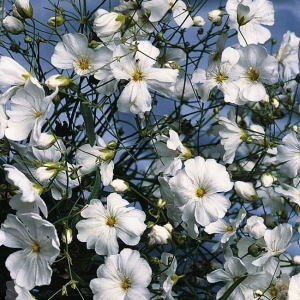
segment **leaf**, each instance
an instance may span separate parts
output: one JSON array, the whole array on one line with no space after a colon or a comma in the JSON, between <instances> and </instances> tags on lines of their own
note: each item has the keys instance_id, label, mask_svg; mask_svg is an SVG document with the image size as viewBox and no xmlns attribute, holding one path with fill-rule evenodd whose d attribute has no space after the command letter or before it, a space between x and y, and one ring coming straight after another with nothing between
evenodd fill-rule
<instances>
[{"instance_id":1,"label":"leaf","mask_svg":"<svg viewBox=\"0 0 300 300\"><path fill-rule=\"evenodd\" d=\"M95 141L94 124L94 120L92 112L90 107L89 107L85 104L81 102L80 107L81 113L83 117L85 125L86 133L88 140L89 143L91 147L94 146Z\"/></svg>"},{"instance_id":2,"label":"leaf","mask_svg":"<svg viewBox=\"0 0 300 300\"><path fill-rule=\"evenodd\" d=\"M240 283L247 278L247 275L244 275L246 276L241 277L231 285L228 289L218 300L226 300Z\"/></svg>"},{"instance_id":3,"label":"leaf","mask_svg":"<svg viewBox=\"0 0 300 300\"><path fill-rule=\"evenodd\" d=\"M101 181L101 177L99 172L97 169L96 174L96 176L94 185L92 190L90 194L88 200L88 204L92 198L93 199L97 198L99 193Z\"/></svg>"}]
</instances>

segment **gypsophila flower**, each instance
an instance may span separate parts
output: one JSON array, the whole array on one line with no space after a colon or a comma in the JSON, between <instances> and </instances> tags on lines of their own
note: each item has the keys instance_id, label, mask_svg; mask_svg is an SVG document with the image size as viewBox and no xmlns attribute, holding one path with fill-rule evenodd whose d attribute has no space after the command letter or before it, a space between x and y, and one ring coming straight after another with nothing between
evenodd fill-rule
<instances>
[{"instance_id":1,"label":"gypsophila flower","mask_svg":"<svg viewBox=\"0 0 300 300\"><path fill-rule=\"evenodd\" d=\"M117 238L120 238L126 245L134 245L138 244L140 237L146 228L144 222L146 217L144 212L133 207L126 207L129 203L116 193L112 193L107 198L107 207L105 208L100 200L96 199L91 200L90 204L81 212L82 217L87 218L79 222L76 225L78 232L77 238L83 242L87 242L87 249L95 249L96 253L100 255L108 255L117 254L119 249Z\"/></svg>"},{"instance_id":2,"label":"gypsophila flower","mask_svg":"<svg viewBox=\"0 0 300 300\"><path fill-rule=\"evenodd\" d=\"M33 297L27 289L19 286L12 281L8 281L7 283L6 281L6 287L7 287L5 300L31 300L35 299Z\"/></svg>"},{"instance_id":3,"label":"gypsophila flower","mask_svg":"<svg viewBox=\"0 0 300 300\"><path fill-rule=\"evenodd\" d=\"M148 300L150 297L150 293L147 287L150 284L152 271L149 265L145 259L141 258L138 251L125 248L118 254L109 256L105 258L105 263L100 266L97 271L97 278L91 280L90 287L94 295L94 300L134 300L138 299L143 300Z\"/></svg>"},{"instance_id":4,"label":"gypsophila flower","mask_svg":"<svg viewBox=\"0 0 300 300\"><path fill-rule=\"evenodd\" d=\"M266 25L270 26L274 24L274 13L273 2L266 0L228 0L226 4L226 9L229 16L229 21L228 25L233 29L237 30L239 43L243 46L251 44L264 44L271 36L270 30L261 25Z\"/></svg>"},{"instance_id":5,"label":"gypsophila flower","mask_svg":"<svg viewBox=\"0 0 300 300\"><path fill-rule=\"evenodd\" d=\"M198 229L194 227L197 224L204 226L216 221L224 216L227 210L230 206L230 201L224 196L219 193L230 191L233 185L225 168L225 167L219 164L213 159L204 160L204 158L198 156L192 159L188 159L185 163L185 170L179 170L173 178L171 178L169 182L171 190L174 194L174 202L182 211L182 220L187 223L189 235L194 238L196 238L198 234Z\"/></svg>"},{"instance_id":6,"label":"gypsophila flower","mask_svg":"<svg viewBox=\"0 0 300 300\"><path fill-rule=\"evenodd\" d=\"M0 226L5 235L4 245L8 247L21 249L9 255L5 264L10 273L11 277L15 280L16 284L29 290L36 286L49 285L51 280L52 270L50 266L54 261L59 253L59 242L55 227L47 221L42 219L39 215L32 213L28 213L19 216L19 218L13 215L9 214L4 223Z\"/></svg>"}]
</instances>

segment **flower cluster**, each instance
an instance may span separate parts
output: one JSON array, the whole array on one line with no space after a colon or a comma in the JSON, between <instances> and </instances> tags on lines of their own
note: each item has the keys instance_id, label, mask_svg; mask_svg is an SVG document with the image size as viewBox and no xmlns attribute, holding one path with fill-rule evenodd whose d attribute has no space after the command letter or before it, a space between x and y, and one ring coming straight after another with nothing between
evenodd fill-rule
<instances>
[{"instance_id":1,"label":"flower cluster","mask_svg":"<svg viewBox=\"0 0 300 300\"><path fill-rule=\"evenodd\" d=\"M299 125L300 39L295 32L286 31L278 45L271 27L274 23L275 5L269 0L221 0L216 7L214 1L153 0L79 1L50 1L43 8L34 0L14 0L2 7L0 75L0 193L1 299L50 299L61 296L73 299L115 300L182 299L294 300L299 299L300 184L300 129ZM211 8L207 15L203 14L205 5Z\"/></svg>"}]
</instances>

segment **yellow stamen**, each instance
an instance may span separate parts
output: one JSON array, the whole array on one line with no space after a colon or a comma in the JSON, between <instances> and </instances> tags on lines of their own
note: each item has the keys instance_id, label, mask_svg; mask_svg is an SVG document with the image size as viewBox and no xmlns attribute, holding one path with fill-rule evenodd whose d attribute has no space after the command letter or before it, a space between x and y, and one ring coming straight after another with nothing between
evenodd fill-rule
<instances>
[{"instance_id":1,"label":"yellow stamen","mask_svg":"<svg viewBox=\"0 0 300 300\"><path fill-rule=\"evenodd\" d=\"M259 80L260 76L260 75L259 71L251 67L250 67L247 73L247 76L251 81L256 82Z\"/></svg>"},{"instance_id":2,"label":"yellow stamen","mask_svg":"<svg viewBox=\"0 0 300 300\"><path fill-rule=\"evenodd\" d=\"M140 70L136 70L132 76L133 80L135 81L139 81L143 80L145 76L144 75Z\"/></svg>"},{"instance_id":3,"label":"yellow stamen","mask_svg":"<svg viewBox=\"0 0 300 300\"><path fill-rule=\"evenodd\" d=\"M90 65L90 58L88 57L82 57L84 56L80 57L78 61L78 65L81 70L89 70L91 66Z\"/></svg>"},{"instance_id":4,"label":"yellow stamen","mask_svg":"<svg viewBox=\"0 0 300 300\"><path fill-rule=\"evenodd\" d=\"M36 111L35 113L36 117L39 117L43 114L39 111Z\"/></svg>"},{"instance_id":5,"label":"yellow stamen","mask_svg":"<svg viewBox=\"0 0 300 300\"><path fill-rule=\"evenodd\" d=\"M121 286L124 290L128 290L131 286L131 283L128 277L127 277L125 278L124 278L121 284Z\"/></svg>"},{"instance_id":6,"label":"yellow stamen","mask_svg":"<svg viewBox=\"0 0 300 300\"><path fill-rule=\"evenodd\" d=\"M200 198L204 196L206 194L206 190L201 187L199 187L196 192L197 197L201 197Z\"/></svg>"},{"instance_id":7,"label":"yellow stamen","mask_svg":"<svg viewBox=\"0 0 300 300\"><path fill-rule=\"evenodd\" d=\"M107 223L105 223L111 227L113 227L116 222L115 218L114 217L111 217L107 218Z\"/></svg>"},{"instance_id":8,"label":"yellow stamen","mask_svg":"<svg viewBox=\"0 0 300 300\"><path fill-rule=\"evenodd\" d=\"M227 74L223 73L219 73L215 76L217 77L215 78L218 83L222 83L224 81L228 79L228 78Z\"/></svg>"},{"instance_id":9,"label":"yellow stamen","mask_svg":"<svg viewBox=\"0 0 300 300\"><path fill-rule=\"evenodd\" d=\"M227 231L233 231L233 227L229 225L227 225Z\"/></svg>"},{"instance_id":10,"label":"yellow stamen","mask_svg":"<svg viewBox=\"0 0 300 300\"><path fill-rule=\"evenodd\" d=\"M35 244L32 249L33 252L40 252L40 246L37 244Z\"/></svg>"}]
</instances>

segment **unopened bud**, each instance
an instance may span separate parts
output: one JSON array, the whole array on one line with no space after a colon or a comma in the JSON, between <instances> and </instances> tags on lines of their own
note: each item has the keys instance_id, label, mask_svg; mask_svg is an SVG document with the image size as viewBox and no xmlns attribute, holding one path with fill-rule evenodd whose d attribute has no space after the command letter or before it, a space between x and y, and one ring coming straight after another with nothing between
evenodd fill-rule
<instances>
[{"instance_id":1,"label":"unopened bud","mask_svg":"<svg viewBox=\"0 0 300 300\"><path fill-rule=\"evenodd\" d=\"M216 25L218 26L219 25L222 23L223 12L221 10L217 9L215 10L213 10L208 13L208 19Z\"/></svg>"},{"instance_id":2,"label":"unopened bud","mask_svg":"<svg viewBox=\"0 0 300 300\"><path fill-rule=\"evenodd\" d=\"M267 172L263 174L262 173L261 180L262 186L268 188L266 187L270 187L273 184L274 180L274 179L271 173Z\"/></svg>"},{"instance_id":3,"label":"unopened bud","mask_svg":"<svg viewBox=\"0 0 300 300\"><path fill-rule=\"evenodd\" d=\"M33 15L33 9L31 3L30 4L29 0L15 0L15 6L19 15L24 19L29 18L31 19Z\"/></svg>"},{"instance_id":4,"label":"unopened bud","mask_svg":"<svg viewBox=\"0 0 300 300\"><path fill-rule=\"evenodd\" d=\"M161 208L165 207L166 203L166 200L165 200L161 198L157 201L157 204L156 204L158 208Z\"/></svg>"},{"instance_id":5,"label":"unopened bud","mask_svg":"<svg viewBox=\"0 0 300 300\"><path fill-rule=\"evenodd\" d=\"M3 26L6 31L14 35L17 35L23 32L24 30L24 26L22 22L18 19L12 16L8 16L3 19Z\"/></svg>"},{"instance_id":6,"label":"unopened bud","mask_svg":"<svg viewBox=\"0 0 300 300\"><path fill-rule=\"evenodd\" d=\"M65 21L65 19L61 16L57 15L59 16L55 16L48 19L47 24L50 26L48 27L55 28L62 25Z\"/></svg>"},{"instance_id":7,"label":"unopened bud","mask_svg":"<svg viewBox=\"0 0 300 300\"><path fill-rule=\"evenodd\" d=\"M202 19L204 18L200 16L196 16L194 17L193 18L193 22L194 24L192 25L202 27L206 24L204 23L206 23L204 19Z\"/></svg>"},{"instance_id":8,"label":"unopened bud","mask_svg":"<svg viewBox=\"0 0 300 300\"><path fill-rule=\"evenodd\" d=\"M92 49L93 49L97 48L100 44L100 43L94 40L93 40L89 43L88 47Z\"/></svg>"},{"instance_id":9,"label":"unopened bud","mask_svg":"<svg viewBox=\"0 0 300 300\"><path fill-rule=\"evenodd\" d=\"M114 192L119 193L125 193L129 188L129 184L125 181L120 179L116 179L114 180L109 184L111 188L112 188Z\"/></svg>"},{"instance_id":10,"label":"unopened bud","mask_svg":"<svg viewBox=\"0 0 300 300\"><path fill-rule=\"evenodd\" d=\"M63 243L68 244L70 244L72 241L73 236L72 233L72 229L70 228L66 228L62 233L61 238Z\"/></svg>"},{"instance_id":11,"label":"unopened bud","mask_svg":"<svg viewBox=\"0 0 300 300\"><path fill-rule=\"evenodd\" d=\"M71 80L67 77L65 75L57 74L49 77L45 82L45 83L50 89L54 90L58 87L59 88L63 88L69 85L69 84Z\"/></svg>"},{"instance_id":12,"label":"unopened bud","mask_svg":"<svg viewBox=\"0 0 300 300\"><path fill-rule=\"evenodd\" d=\"M250 201L254 201L258 200L258 195L254 188L252 183L251 182L247 182L237 181L234 184L234 188L238 196L239 196L245 200Z\"/></svg>"},{"instance_id":13,"label":"unopened bud","mask_svg":"<svg viewBox=\"0 0 300 300\"><path fill-rule=\"evenodd\" d=\"M107 148L111 150L112 150L116 149L118 145L116 141L112 140L113 141L109 141L107 144Z\"/></svg>"}]
</instances>

